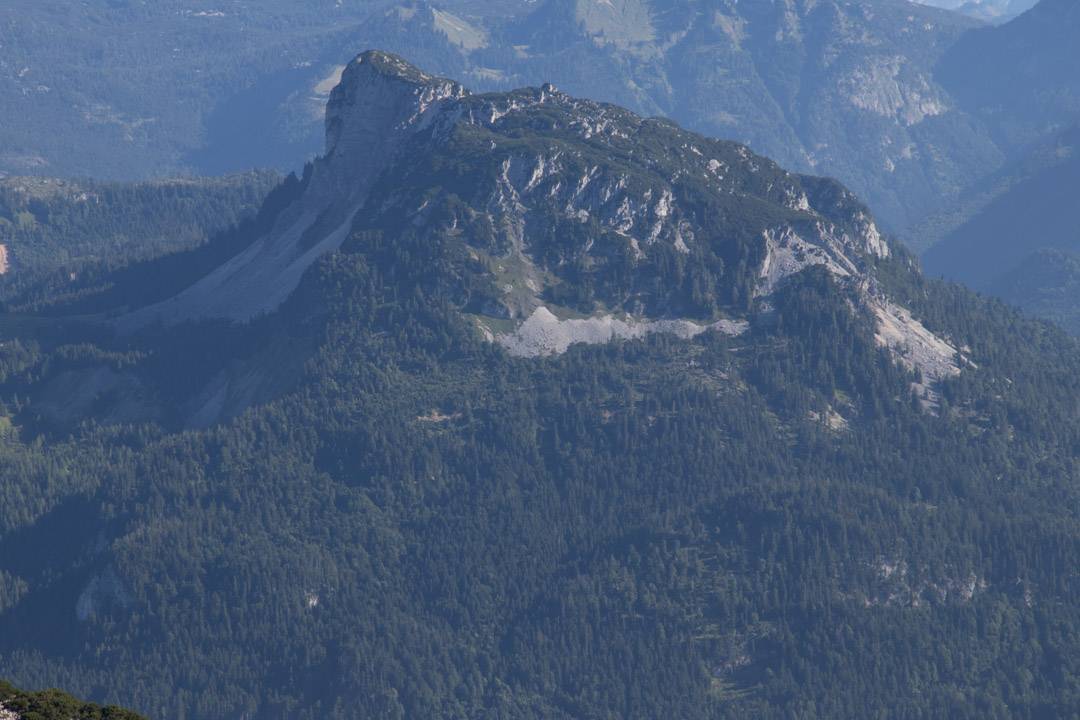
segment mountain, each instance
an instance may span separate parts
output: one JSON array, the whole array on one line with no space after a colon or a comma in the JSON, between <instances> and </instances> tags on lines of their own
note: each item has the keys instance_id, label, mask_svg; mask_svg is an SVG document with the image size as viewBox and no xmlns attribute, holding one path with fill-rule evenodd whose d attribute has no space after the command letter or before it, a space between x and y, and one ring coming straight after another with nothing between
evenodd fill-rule
<instances>
[{"instance_id":1,"label":"mountain","mask_svg":"<svg viewBox=\"0 0 1080 720\"><path fill-rule=\"evenodd\" d=\"M19 690L0 679L0 715L7 720L140 720L142 716L115 706L102 707L81 701L67 694L57 690L30 693Z\"/></svg>"},{"instance_id":2,"label":"mountain","mask_svg":"<svg viewBox=\"0 0 1080 720\"><path fill-rule=\"evenodd\" d=\"M923 4L956 11L984 20L1000 22L1009 19L1026 11L1037 4L1038 0L915 0Z\"/></svg>"},{"instance_id":3,"label":"mountain","mask_svg":"<svg viewBox=\"0 0 1080 720\"><path fill-rule=\"evenodd\" d=\"M347 66L327 108L327 153L299 177L287 178L243 231L117 272L100 292L0 319L0 672L27 686L58 684L97 699L123 698L158 717L681 717L1068 717L1080 711L1076 591L1080 352L1074 339L958 287L922 278L912 257L878 231L867 209L836 181L792 174L746 148L546 87L478 95L384 53L365 53Z\"/></svg>"},{"instance_id":4,"label":"mountain","mask_svg":"<svg viewBox=\"0 0 1080 720\"><path fill-rule=\"evenodd\" d=\"M1030 256L1042 250L1080 251L1080 232L1072 200L1080 179L1080 129L1074 128L1040 145L1020 162L1011 165L976 188L958 204L954 215L936 219L943 237L925 251L923 261L928 273L961 281L985 291L1001 276L1012 271Z\"/></svg>"},{"instance_id":5,"label":"mountain","mask_svg":"<svg viewBox=\"0 0 1080 720\"><path fill-rule=\"evenodd\" d=\"M542 2L465 2L270 3L192 6L188 3L79 5L69 17L47 4L17 0L0 11L10 14L6 67L0 69L0 111L12 119L0 133L0 170L135 178L182 169L202 173L236 172L256 165L293 169L318 150L321 109L352 47L378 44L468 85L493 91L552 82L574 94L617 103L643 114L667 116L698 132L743 142L795 169L838 177L869 203L888 227L906 228L970 182L997 168L1005 151L934 76L937 62L976 22L953 13L896 0L757 3L704 0L546 0ZM97 57L101 69L93 83L83 82L82 57ZM85 33L88 26L130 31Z\"/></svg>"},{"instance_id":6,"label":"mountain","mask_svg":"<svg viewBox=\"0 0 1080 720\"><path fill-rule=\"evenodd\" d=\"M1015 267L994 280L987 291L1023 309L1031 315L1054 322L1074 335L1080 335L1080 257L1077 253L1058 250L1040 250L1027 257Z\"/></svg>"},{"instance_id":7,"label":"mountain","mask_svg":"<svg viewBox=\"0 0 1080 720\"><path fill-rule=\"evenodd\" d=\"M478 249L477 262L509 263L487 296L471 300L505 318L526 317L568 285L588 295L568 304L587 306L595 302L618 312L691 310L698 315L716 314L724 307L749 307L753 298L809 264L824 264L843 276L856 273L864 255L886 255L889 249L867 213L848 192L826 181L794 178L763 160L753 160L742 146L712 142L699 149L700 138L685 136L663 120L646 121L614 107L575 99L550 86L498 96L471 96L457 83L424 74L394 56L371 53L349 65L327 109L327 152L306 174L304 192L296 203L282 212L271 233L175 297L120 319L123 328L213 318L243 321L276 309L298 284L304 270L359 229L396 237L444 215L465 234L484 233L491 246ZM744 271L722 273L721 280L688 277L673 294L625 286L631 276L666 285L668 265L704 251L704 268L760 264L764 287ZM527 236L529 223L565 236L546 249ZM696 239L698 235L727 237L727 246L719 253ZM450 171L463 157L485 162ZM771 237L763 259L757 246L764 235ZM603 288L618 276L620 291ZM823 216L814 203L837 211ZM528 132L528 142L510 136ZM561 247L574 237L580 246ZM499 258L510 250L512 262Z\"/></svg>"},{"instance_id":8,"label":"mountain","mask_svg":"<svg viewBox=\"0 0 1080 720\"><path fill-rule=\"evenodd\" d=\"M1080 57L1074 41L1080 31L1080 7L1070 0L1043 0L1029 11L1004 25L979 29L965 35L941 59L936 76L960 104L981 120L999 144L1023 151L1075 124L1080 116Z\"/></svg>"}]
</instances>

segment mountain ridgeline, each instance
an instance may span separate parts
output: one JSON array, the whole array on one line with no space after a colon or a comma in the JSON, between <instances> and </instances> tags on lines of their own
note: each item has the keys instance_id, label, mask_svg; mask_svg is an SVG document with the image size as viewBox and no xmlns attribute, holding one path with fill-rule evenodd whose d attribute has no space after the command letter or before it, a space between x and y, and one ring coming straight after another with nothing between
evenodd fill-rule
<instances>
[{"instance_id":1,"label":"mountain ridgeline","mask_svg":"<svg viewBox=\"0 0 1080 720\"><path fill-rule=\"evenodd\" d=\"M196 9L179 0L80 6L63 18L38 2L15 0L0 11L12 29L6 41L12 60L0 69L0 108L10 120L0 130L0 172L140 178L177 170L205 173L235 172L255 167L295 168L321 148L322 106L355 48L374 45L397 52L429 70L486 91L552 82L574 95L616 103L642 114L666 116L694 131L740 142L794 170L837 177L868 203L884 226L905 232L956 195L1024 151L1037 134L1059 126L1075 106L1058 88L1070 87L1072 22L1064 17L1072 0L1051 0L1002 27L990 28L962 14L899 0L740 2L733 0L444 0L268 2ZM81 63L67 61L67 47L78 48L73 57L101 57L101 75L88 83ZM85 33L87 27L117 28L117 32ZM1024 2L1011 2L1008 12L1024 10ZM168 35L173 44L146 40Z\"/></svg>"},{"instance_id":2,"label":"mountain ridgeline","mask_svg":"<svg viewBox=\"0 0 1080 720\"><path fill-rule=\"evenodd\" d=\"M955 286L923 279L909 253L880 232L869 211L838 182L792 173L742 147L546 86L479 95L384 52L366 52L346 66L326 112L326 154L276 189L248 225L192 250L118 270L101 289L36 313L4 314L0 366L0 674L29 687L53 684L162 718L688 718L1042 718L1080 713L1080 527L1074 510L1080 497L1080 355L1074 339ZM167 263L179 271L149 288L137 271Z\"/></svg>"}]
</instances>

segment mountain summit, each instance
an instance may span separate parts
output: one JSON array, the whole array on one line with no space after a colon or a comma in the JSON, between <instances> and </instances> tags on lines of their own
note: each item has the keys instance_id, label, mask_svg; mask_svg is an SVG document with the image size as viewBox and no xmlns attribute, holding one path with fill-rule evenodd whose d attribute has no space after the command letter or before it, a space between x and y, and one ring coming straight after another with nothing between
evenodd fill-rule
<instances>
[{"instance_id":1,"label":"mountain summit","mask_svg":"<svg viewBox=\"0 0 1080 720\"><path fill-rule=\"evenodd\" d=\"M371 50L352 61L331 96L327 114L327 151L307 173L302 194L276 218L272 231L174 297L120 318L121 328L213 318L241 321L275 310L297 286L304 271L322 255L375 233L390 238L418 237L431 246L454 244L467 256L455 300L489 338L522 355L561 352L571 344L660 331L692 336L709 328L738 332L770 306L769 298L790 276L817 265L848 286L877 319L881 342L906 353L905 361L936 378L956 371L954 347L932 335L883 293L872 268L892 251L865 208L837 182L789 173L739 144L706 139L663 120L646 119L615 106L571 97L552 86L473 96L455 82L428 75L394 55Z\"/></svg>"},{"instance_id":2,"label":"mountain summit","mask_svg":"<svg viewBox=\"0 0 1080 720\"><path fill-rule=\"evenodd\" d=\"M296 287L303 272L321 255L339 247L346 237L358 210L363 207L375 182L414 135L426 129L445 100L466 94L455 82L430 77L395 56L372 51L358 56L343 73L342 80L331 95L326 114L326 154L314 164L305 178L306 190L301 198L279 216L269 233L178 296L123 318L119 325L130 330L153 322L172 323L183 320L217 317L243 321L276 308Z\"/></svg>"}]
</instances>

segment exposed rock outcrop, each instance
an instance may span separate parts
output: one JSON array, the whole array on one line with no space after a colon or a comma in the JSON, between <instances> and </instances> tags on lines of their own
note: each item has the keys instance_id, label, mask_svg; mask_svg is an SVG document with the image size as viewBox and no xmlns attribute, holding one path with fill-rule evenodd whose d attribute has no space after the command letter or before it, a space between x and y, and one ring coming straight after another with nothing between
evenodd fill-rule
<instances>
[{"instance_id":1,"label":"exposed rock outcrop","mask_svg":"<svg viewBox=\"0 0 1080 720\"><path fill-rule=\"evenodd\" d=\"M644 320L631 317L620 318L609 315L585 318L560 319L542 305L513 332L491 336L513 356L532 357L564 353L573 343L599 344L618 339L633 339L656 333L670 334L683 339L689 339L711 330L734 336L746 331L749 325L746 321L721 320L707 325L684 319Z\"/></svg>"},{"instance_id":2,"label":"exposed rock outcrop","mask_svg":"<svg viewBox=\"0 0 1080 720\"><path fill-rule=\"evenodd\" d=\"M393 56L372 51L356 58L344 71L341 82L331 94L326 117L327 153L314 164L303 198L282 214L272 232L180 294L168 300L121 317L117 324L127 332L155 323L169 324L203 318L224 318L241 322L276 309L296 287L304 271L320 256L341 246L380 173L389 165L407 138L427 127L443 101L466 94L456 83L426 75Z\"/></svg>"}]
</instances>

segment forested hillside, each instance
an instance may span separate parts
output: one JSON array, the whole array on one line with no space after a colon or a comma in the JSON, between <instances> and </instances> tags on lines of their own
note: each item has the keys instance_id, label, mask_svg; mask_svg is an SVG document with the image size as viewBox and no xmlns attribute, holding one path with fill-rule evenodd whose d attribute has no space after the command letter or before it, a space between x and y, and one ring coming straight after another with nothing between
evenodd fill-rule
<instances>
[{"instance_id":1,"label":"forested hillside","mask_svg":"<svg viewBox=\"0 0 1080 720\"><path fill-rule=\"evenodd\" d=\"M104 325L77 315L4 314L0 355L0 674L29 687L56 685L161 718L605 718L1045 718L1080 714L1080 523L1079 519L1080 349L1067 335L955 286L922 278L911 255L878 233L865 208L836 182L791 174L745 149L545 88L478 96L379 52L356 59L331 101L327 156L275 192L241 239L217 239L183 260L191 286L89 297ZM205 278L277 277L278 257L312 259L280 307ZM130 321L141 302L165 325ZM222 321L257 307L244 323Z\"/></svg>"},{"instance_id":2,"label":"forested hillside","mask_svg":"<svg viewBox=\"0 0 1080 720\"><path fill-rule=\"evenodd\" d=\"M1045 319L1058 325L1074 335L1080 336L1080 256L1077 252L1044 249L1034 253L1011 270L995 280L989 287L989 292L1024 310L1032 316Z\"/></svg>"},{"instance_id":3,"label":"forested hillside","mask_svg":"<svg viewBox=\"0 0 1080 720\"><path fill-rule=\"evenodd\" d=\"M130 264L192 249L257 213L268 192L280 182L280 176L270 172L258 172L216 179L179 179L131 184L24 177L0 179L0 247L4 256L0 276L0 300L17 309L52 303L91 291L100 291L105 275Z\"/></svg>"}]
</instances>

